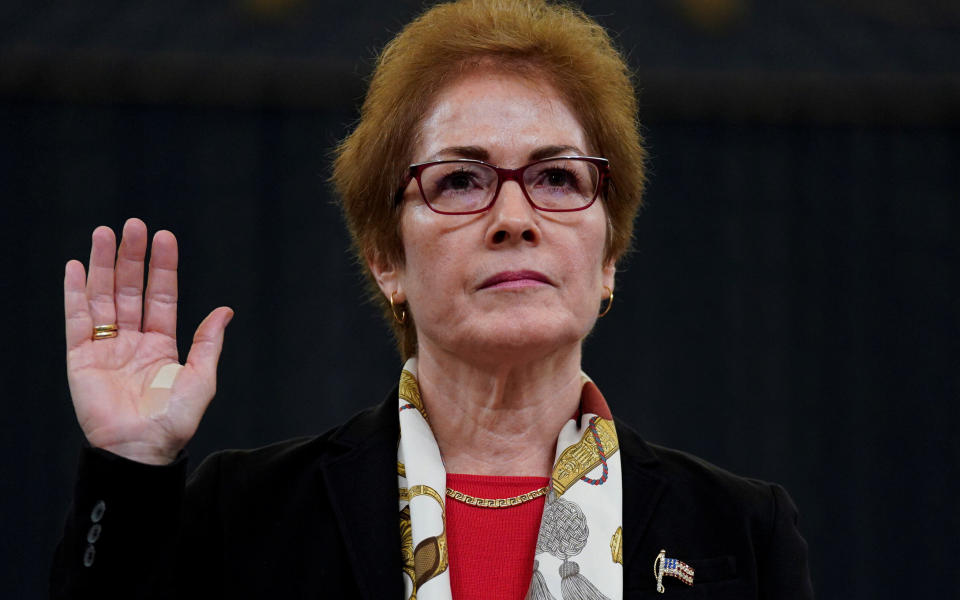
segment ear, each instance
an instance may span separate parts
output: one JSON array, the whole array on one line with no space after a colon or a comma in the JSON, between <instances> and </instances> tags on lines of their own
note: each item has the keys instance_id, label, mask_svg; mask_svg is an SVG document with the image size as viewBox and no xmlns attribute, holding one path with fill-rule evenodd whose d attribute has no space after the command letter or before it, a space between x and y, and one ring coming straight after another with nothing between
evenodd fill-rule
<instances>
[{"instance_id":1,"label":"ear","mask_svg":"<svg viewBox=\"0 0 960 600\"><path fill-rule=\"evenodd\" d=\"M403 290L402 281L403 269L393 264L386 256L379 252L371 251L365 254L367 264L378 286L388 299L396 293L395 300L400 303L405 302L405 294Z\"/></svg>"}]
</instances>

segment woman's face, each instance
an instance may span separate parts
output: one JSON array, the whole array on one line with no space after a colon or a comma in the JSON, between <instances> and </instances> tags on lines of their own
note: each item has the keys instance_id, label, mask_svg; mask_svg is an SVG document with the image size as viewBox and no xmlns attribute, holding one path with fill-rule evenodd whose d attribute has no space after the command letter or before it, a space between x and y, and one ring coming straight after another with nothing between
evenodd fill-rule
<instances>
[{"instance_id":1,"label":"woman's face","mask_svg":"<svg viewBox=\"0 0 960 600\"><path fill-rule=\"evenodd\" d=\"M485 213L467 215L436 214L423 202L415 180L404 191L401 224L406 263L399 268L373 269L386 293L397 290L396 301L406 301L415 321L420 351L446 352L480 362L533 359L579 344L592 328L607 287L613 289L614 265L604 262L607 217L601 200L582 211L565 213L540 212L528 203L517 182L505 182L494 205ZM482 71L462 78L442 91L424 119L414 155L415 162L463 158L480 159L501 167L516 168L546 156L591 155L579 121L551 85L493 71Z\"/></svg>"}]
</instances>

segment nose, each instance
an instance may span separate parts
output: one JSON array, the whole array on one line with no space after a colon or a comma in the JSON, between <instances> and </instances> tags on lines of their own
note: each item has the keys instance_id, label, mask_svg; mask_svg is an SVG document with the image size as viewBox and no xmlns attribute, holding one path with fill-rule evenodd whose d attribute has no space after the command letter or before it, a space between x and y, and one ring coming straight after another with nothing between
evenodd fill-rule
<instances>
[{"instance_id":1,"label":"nose","mask_svg":"<svg viewBox=\"0 0 960 600\"><path fill-rule=\"evenodd\" d=\"M497 198L490 210L490 224L487 231L486 240L488 247L494 248L523 243L534 245L539 244L541 233L536 218L536 210L528 201L518 181L507 181L502 184Z\"/></svg>"}]
</instances>

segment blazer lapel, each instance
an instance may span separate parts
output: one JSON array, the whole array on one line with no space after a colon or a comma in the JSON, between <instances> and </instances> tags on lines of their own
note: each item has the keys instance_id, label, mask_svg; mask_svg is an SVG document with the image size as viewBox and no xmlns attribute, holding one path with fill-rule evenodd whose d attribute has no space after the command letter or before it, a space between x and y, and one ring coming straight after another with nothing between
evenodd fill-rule
<instances>
[{"instance_id":1,"label":"blazer lapel","mask_svg":"<svg viewBox=\"0 0 960 600\"><path fill-rule=\"evenodd\" d=\"M399 426L396 410L396 389L378 408L349 423L330 443L341 446L341 452L321 467L322 475L353 569L357 585L363 597L372 600L403 597L396 467L397 445Z\"/></svg>"},{"instance_id":2,"label":"blazer lapel","mask_svg":"<svg viewBox=\"0 0 960 600\"><path fill-rule=\"evenodd\" d=\"M641 541L646 534L652 518L667 484L666 480L654 470L658 460L652 451L633 429L617 419L616 425L623 469L623 532L625 579L629 573L646 572L649 566L638 553ZM625 589L628 582L625 580Z\"/></svg>"}]
</instances>

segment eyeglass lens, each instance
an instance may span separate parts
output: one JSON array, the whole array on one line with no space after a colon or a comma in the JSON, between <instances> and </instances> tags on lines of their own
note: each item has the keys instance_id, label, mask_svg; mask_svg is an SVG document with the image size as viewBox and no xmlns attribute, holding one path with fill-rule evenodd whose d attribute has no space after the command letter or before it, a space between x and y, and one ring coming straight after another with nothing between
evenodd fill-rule
<instances>
[{"instance_id":1,"label":"eyeglass lens","mask_svg":"<svg viewBox=\"0 0 960 600\"><path fill-rule=\"evenodd\" d=\"M548 210L568 210L581 208L589 205L596 195L600 177L598 167L589 161L571 159L555 159L531 164L523 173L523 186L528 196L536 207ZM490 204L498 186L498 174L493 168L482 164L465 162L450 162L431 165L423 170L420 177L424 197L428 204L436 210L453 213L478 211Z\"/></svg>"}]
</instances>

